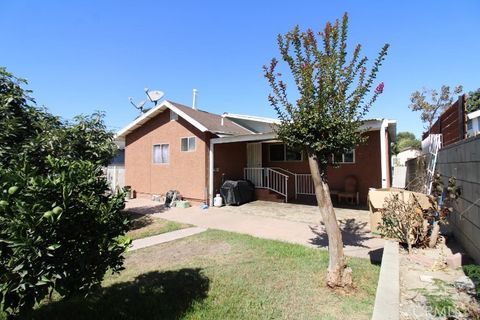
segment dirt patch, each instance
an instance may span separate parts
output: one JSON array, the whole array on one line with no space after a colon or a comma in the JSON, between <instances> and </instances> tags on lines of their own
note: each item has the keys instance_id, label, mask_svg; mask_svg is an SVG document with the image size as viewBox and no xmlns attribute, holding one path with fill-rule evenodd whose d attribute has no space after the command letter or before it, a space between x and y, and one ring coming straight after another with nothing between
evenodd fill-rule
<instances>
[{"instance_id":1,"label":"dirt patch","mask_svg":"<svg viewBox=\"0 0 480 320\"><path fill-rule=\"evenodd\" d=\"M226 242L216 242L180 240L178 241L166 243L134 251L128 255L125 265L126 269L149 270L158 269L159 266L163 267L174 264L181 264L193 261L198 258L207 258L221 255L225 255L231 252L231 245Z\"/></svg>"},{"instance_id":2,"label":"dirt patch","mask_svg":"<svg viewBox=\"0 0 480 320\"><path fill-rule=\"evenodd\" d=\"M436 248L430 249L414 249L409 255L405 249L401 249L400 260L400 320L441 319L473 319L472 314L467 312L480 308L475 298L475 291L465 289L459 282L468 282L469 278L465 276L462 268L452 269L446 265L446 258L452 254L452 250L446 246L443 240ZM454 245L453 240L449 245Z\"/></svg>"}]
</instances>

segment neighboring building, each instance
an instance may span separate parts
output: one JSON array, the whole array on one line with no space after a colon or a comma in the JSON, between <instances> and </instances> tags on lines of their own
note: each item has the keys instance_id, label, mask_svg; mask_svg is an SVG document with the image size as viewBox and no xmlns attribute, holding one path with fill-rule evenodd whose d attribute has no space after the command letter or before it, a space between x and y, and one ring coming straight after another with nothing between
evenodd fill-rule
<instances>
[{"instance_id":1,"label":"neighboring building","mask_svg":"<svg viewBox=\"0 0 480 320\"><path fill-rule=\"evenodd\" d=\"M394 167L399 166L405 166L407 160L415 158L421 155L422 151L418 149L411 147L408 148L400 152L396 155L392 157L392 162Z\"/></svg>"},{"instance_id":2,"label":"neighboring building","mask_svg":"<svg viewBox=\"0 0 480 320\"><path fill-rule=\"evenodd\" d=\"M467 114L467 137L472 137L480 134L480 110L477 110L477 111Z\"/></svg>"},{"instance_id":3,"label":"neighboring building","mask_svg":"<svg viewBox=\"0 0 480 320\"><path fill-rule=\"evenodd\" d=\"M172 189L176 189L186 198L199 201L211 201L224 180L250 179L259 189L264 188L289 200L301 195L309 196L314 195L307 159L300 153L289 150L277 138L271 127L277 120L258 117L224 113L219 115L195 109L169 101L165 101L141 116L117 133L117 140L125 140L125 184L130 186L140 195L163 194ZM396 135L396 121L383 119L374 119L365 121L364 127L368 138L368 142L349 153L336 156L341 165L329 168L329 185L331 190L343 190L346 177L354 175L358 182L359 201L365 204L369 188L389 187L391 183L390 143ZM259 192L257 196L269 198L267 194Z\"/></svg>"},{"instance_id":4,"label":"neighboring building","mask_svg":"<svg viewBox=\"0 0 480 320\"><path fill-rule=\"evenodd\" d=\"M118 148L117 153L114 158L111 162L106 168L106 176L111 190L114 191L121 189L125 186L125 169L124 165L125 161L125 143L122 139L121 141L115 141Z\"/></svg>"}]
</instances>

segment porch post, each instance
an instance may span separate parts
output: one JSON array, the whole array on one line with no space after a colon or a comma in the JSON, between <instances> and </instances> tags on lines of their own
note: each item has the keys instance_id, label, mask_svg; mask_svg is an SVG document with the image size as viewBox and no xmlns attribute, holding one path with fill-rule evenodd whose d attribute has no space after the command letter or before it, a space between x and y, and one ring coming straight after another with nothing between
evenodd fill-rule
<instances>
[{"instance_id":1,"label":"porch post","mask_svg":"<svg viewBox=\"0 0 480 320\"><path fill-rule=\"evenodd\" d=\"M381 164L381 187L384 188L388 187L387 184L387 165L388 167L387 158L387 152L388 148L387 144L388 142L386 138L386 130L388 126L388 121L385 119L383 119L380 130L380 142Z\"/></svg>"},{"instance_id":2,"label":"porch post","mask_svg":"<svg viewBox=\"0 0 480 320\"><path fill-rule=\"evenodd\" d=\"M210 140L209 157L209 186L208 190L209 200L209 205L213 207L214 197L214 148L214 144L212 140Z\"/></svg>"},{"instance_id":3,"label":"porch post","mask_svg":"<svg viewBox=\"0 0 480 320\"><path fill-rule=\"evenodd\" d=\"M298 198L297 191L297 174L294 175L295 180L295 184L294 188L295 192L295 200L299 199Z\"/></svg>"}]
</instances>

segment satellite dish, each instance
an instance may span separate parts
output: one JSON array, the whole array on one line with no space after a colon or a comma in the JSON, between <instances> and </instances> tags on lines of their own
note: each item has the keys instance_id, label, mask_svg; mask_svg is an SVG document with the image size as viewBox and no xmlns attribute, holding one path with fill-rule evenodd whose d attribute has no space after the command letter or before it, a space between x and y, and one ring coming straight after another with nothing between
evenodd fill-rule
<instances>
[{"instance_id":1,"label":"satellite dish","mask_svg":"<svg viewBox=\"0 0 480 320\"><path fill-rule=\"evenodd\" d=\"M149 91L149 89L147 88L145 88L145 92L150 101L157 105L158 101L164 96L164 93L161 91Z\"/></svg>"},{"instance_id":2,"label":"satellite dish","mask_svg":"<svg viewBox=\"0 0 480 320\"><path fill-rule=\"evenodd\" d=\"M136 104L130 96L129 100L130 102L134 107L142 112L144 112L144 108L143 108L144 106L147 101L145 100L141 101L137 103Z\"/></svg>"}]
</instances>

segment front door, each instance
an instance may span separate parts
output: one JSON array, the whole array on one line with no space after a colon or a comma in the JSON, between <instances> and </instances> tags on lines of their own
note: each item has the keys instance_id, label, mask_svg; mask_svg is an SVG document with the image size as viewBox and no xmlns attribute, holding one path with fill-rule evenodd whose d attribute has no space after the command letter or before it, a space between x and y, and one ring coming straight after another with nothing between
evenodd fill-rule
<instances>
[{"instance_id":1,"label":"front door","mask_svg":"<svg viewBox=\"0 0 480 320\"><path fill-rule=\"evenodd\" d=\"M262 143L247 143L247 167L245 170L245 179L249 180L257 187L263 187L265 178L264 175L264 170L262 167Z\"/></svg>"},{"instance_id":2,"label":"front door","mask_svg":"<svg viewBox=\"0 0 480 320\"><path fill-rule=\"evenodd\" d=\"M248 143L247 146L247 167L250 168L261 168L262 166L262 143Z\"/></svg>"}]
</instances>

